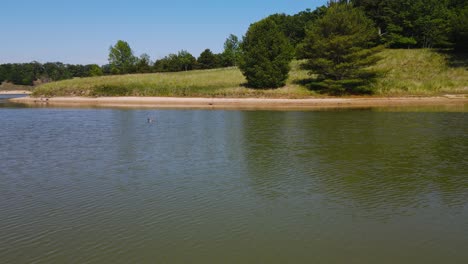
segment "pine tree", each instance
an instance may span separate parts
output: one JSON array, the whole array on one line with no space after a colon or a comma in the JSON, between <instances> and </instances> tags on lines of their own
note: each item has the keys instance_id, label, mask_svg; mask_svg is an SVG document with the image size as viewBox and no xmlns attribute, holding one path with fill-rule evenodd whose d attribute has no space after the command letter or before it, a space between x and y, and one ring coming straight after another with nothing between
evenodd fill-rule
<instances>
[{"instance_id":1,"label":"pine tree","mask_svg":"<svg viewBox=\"0 0 468 264\"><path fill-rule=\"evenodd\" d=\"M276 23L267 19L265 19L251 25L248 30L241 45L241 52L239 60L239 67L247 80L247 86L254 88L275 88L284 86L290 70L290 64L293 54L293 49L289 41L279 28Z\"/></svg>"},{"instance_id":2,"label":"pine tree","mask_svg":"<svg viewBox=\"0 0 468 264\"><path fill-rule=\"evenodd\" d=\"M308 28L302 52L307 60L302 66L312 74L317 74L317 81L310 83L311 87L333 94L354 93L371 92L364 87L376 76L376 73L367 68L376 63L379 59L375 54L382 49L379 47L375 47L375 41L378 37L378 31L372 21L366 17L363 11L352 6L352 4L344 3L330 3L327 11L325 15L314 23Z\"/></svg>"}]
</instances>

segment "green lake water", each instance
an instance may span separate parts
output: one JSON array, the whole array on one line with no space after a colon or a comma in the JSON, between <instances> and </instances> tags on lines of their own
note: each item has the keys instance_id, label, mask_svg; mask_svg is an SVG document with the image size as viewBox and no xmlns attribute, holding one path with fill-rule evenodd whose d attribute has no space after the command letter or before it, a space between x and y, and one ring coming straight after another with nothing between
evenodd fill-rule
<instances>
[{"instance_id":1,"label":"green lake water","mask_svg":"<svg viewBox=\"0 0 468 264\"><path fill-rule=\"evenodd\" d=\"M466 106L413 108L393 108L316 111L236 111L66 108L29 108L0 101L0 263L468 263L468 110ZM156 120L147 124L147 118Z\"/></svg>"}]
</instances>

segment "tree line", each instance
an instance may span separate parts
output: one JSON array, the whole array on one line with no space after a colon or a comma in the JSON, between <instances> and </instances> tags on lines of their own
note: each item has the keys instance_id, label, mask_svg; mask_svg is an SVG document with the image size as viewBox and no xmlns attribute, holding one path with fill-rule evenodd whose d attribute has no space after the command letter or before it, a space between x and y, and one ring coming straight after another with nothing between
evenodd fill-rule
<instances>
[{"instance_id":1,"label":"tree line","mask_svg":"<svg viewBox=\"0 0 468 264\"><path fill-rule=\"evenodd\" d=\"M89 77L107 75L142 73L169 72L185 71L199 69L211 69L225 67L229 67L237 65L239 50L239 40L237 36L231 34L226 40L224 44L224 52L217 54L213 53L210 49L205 49L197 59L186 50L182 50L177 53L168 55L153 62L148 54L145 53L137 57L127 42L120 40L114 45L109 48L108 64L101 66L95 64L85 65L81 65L65 64L60 62L46 63L42 64L38 62L24 63L9 63L0 65L0 84L5 81L18 85L30 85L79 77Z\"/></svg>"},{"instance_id":2,"label":"tree line","mask_svg":"<svg viewBox=\"0 0 468 264\"><path fill-rule=\"evenodd\" d=\"M182 50L177 53L173 53L166 56L153 62L148 54L143 54L139 57L135 56L129 44L123 40L119 40L115 45L110 47L109 52L109 62L110 74L117 74L141 73L160 72L171 72L186 71L198 69L209 69L236 66L238 61L238 55L240 52L240 42L237 36L231 34L226 40L224 44L224 49L222 53L217 54L213 53L210 49L206 49L196 58L186 50Z\"/></svg>"},{"instance_id":3,"label":"tree line","mask_svg":"<svg viewBox=\"0 0 468 264\"><path fill-rule=\"evenodd\" d=\"M33 85L36 83L41 83L60 80L69 79L75 77L90 77L103 75L105 68L95 64L85 65L80 65L64 64L60 62L48 63L30 62L32 63L12 63L0 65L0 84L4 81L10 82L17 85Z\"/></svg>"}]
</instances>

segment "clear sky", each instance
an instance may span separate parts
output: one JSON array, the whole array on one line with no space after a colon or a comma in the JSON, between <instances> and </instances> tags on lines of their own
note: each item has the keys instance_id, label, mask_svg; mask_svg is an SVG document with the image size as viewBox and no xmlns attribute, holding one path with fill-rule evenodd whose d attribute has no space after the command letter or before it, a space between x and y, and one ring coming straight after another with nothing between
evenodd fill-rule
<instances>
[{"instance_id":1,"label":"clear sky","mask_svg":"<svg viewBox=\"0 0 468 264\"><path fill-rule=\"evenodd\" d=\"M58 61L68 63L91 64L89 63L107 64L108 47L120 39L127 41L137 55L148 53L153 60L183 49L187 50L197 57L204 49L209 48L216 53L222 51L224 42L230 33L242 37L250 24L274 13L294 14L307 8L314 9L318 6L325 4L327 0L236 0L232 1L214 0L163 0L0 0L0 63L39 61L39 62Z\"/></svg>"}]
</instances>

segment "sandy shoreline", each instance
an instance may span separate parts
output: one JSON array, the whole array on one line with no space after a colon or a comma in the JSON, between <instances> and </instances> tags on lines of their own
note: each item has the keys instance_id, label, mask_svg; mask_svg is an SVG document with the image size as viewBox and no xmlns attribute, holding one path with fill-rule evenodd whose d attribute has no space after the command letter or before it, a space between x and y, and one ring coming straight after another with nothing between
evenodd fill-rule
<instances>
[{"instance_id":1,"label":"sandy shoreline","mask_svg":"<svg viewBox=\"0 0 468 264\"><path fill-rule=\"evenodd\" d=\"M31 94L31 91L23 90L0 90L0 95L4 95L7 94L5 95L16 94Z\"/></svg>"},{"instance_id":2,"label":"sandy shoreline","mask_svg":"<svg viewBox=\"0 0 468 264\"><path fill-rule=\"evenodd\" d=\"M64 106L88 106L111 107L139 107L162 108L199 109L303 109L326 108L378 107L387 106L414 106L468 104L468 98L464 95L449 95L437 97L387 97L349 98L322 98L300 99L277 99L255 98L202 98L158 97L99 97L95 98L87 97L64 97L42 98L26 97L10 99L11 102L37 105Z\"/></svg>"}]
</instances>

